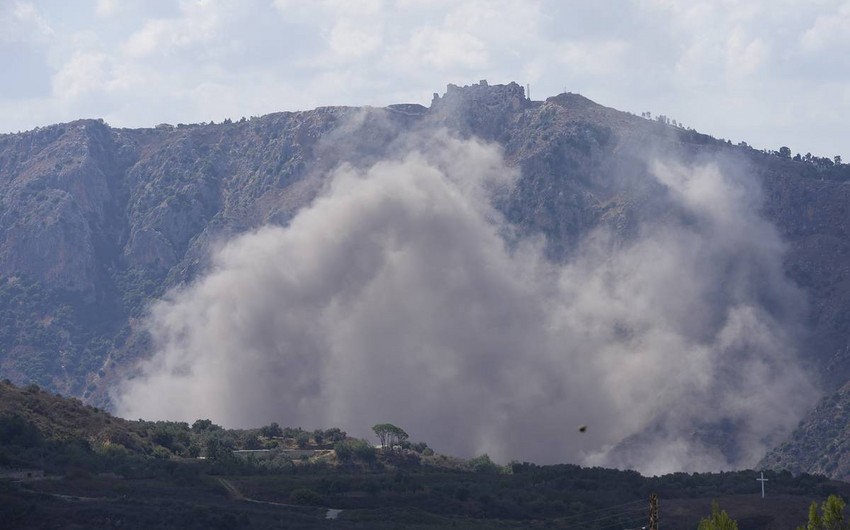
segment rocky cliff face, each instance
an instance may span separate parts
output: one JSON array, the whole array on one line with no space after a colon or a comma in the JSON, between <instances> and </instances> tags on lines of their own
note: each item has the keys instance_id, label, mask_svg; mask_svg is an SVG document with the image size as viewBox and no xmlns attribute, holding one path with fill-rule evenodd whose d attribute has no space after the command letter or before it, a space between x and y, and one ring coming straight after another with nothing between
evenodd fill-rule
<instances>
[{"instance_id":1,"label":"rocky cliff face","mask_svg":"<svg viewBox=\"0 0 850 530\"><path fill-rule=\"evenodd\" d=\"M442 126L461 136L475 136L501 144L507 161L522 171L516 189L499 204L508 219L526 233L545 235L548 252L554 259L566 259L582 236L603 225L625 241L634 236L643 217L669 215L656 200L659 190L643 178L653 154L692 162L711 158L757 175L762 183L765 215L778 227L788 246L785 270L809 295L805 358L822 378L825 393L837 389L850 378L850 343L845 331L850 321L850 218L847 214L850 195L847 166L826 169L737 146L701 134L605 108L577 94L562 94L544 101L529 101L517 84L491 86L484 82L468 87L451 86L428 107L396 104L385 109L321 108L306 112L282 113L231 123L169 126L138 130L114 129L99 121L85 120L0 137L0 374L20 384L29 382L94 401L104 401L107 381L150 352L137 320L149 299L193 278L206 267L207 250L219 240L269 223L284 224L322 189L328 172L342 163L366 166L399 149L403 133Z\"/></svg>"},{"instance_id":2,"label":"rocky cliff face","mask_svg":"<svg viewBox=\"0 0 850 530\"><path fill-rule=\"evenodd\" d=\"M796 473L820 474L844 481L850 480L850 384L846 384L837 391L826 396L818 405L799 425L789 438L767 454L758 466L765 469L786 469Z\"/></svg>"}]
</instances>

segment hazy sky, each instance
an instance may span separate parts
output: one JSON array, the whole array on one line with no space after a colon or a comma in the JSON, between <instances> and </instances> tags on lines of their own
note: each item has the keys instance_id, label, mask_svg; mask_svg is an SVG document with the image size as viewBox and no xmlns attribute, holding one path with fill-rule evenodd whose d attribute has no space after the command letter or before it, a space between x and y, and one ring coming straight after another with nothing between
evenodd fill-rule
<instances>
[{"instance_id":1,"label":"hazy sky","mask_svg":"<svg viewBox=\"0 0 850 530\"><path fill-rule=\"evenodd\" d=\"M429 103L433 92L443 92L447 83L468 84L479 81L530 83L532 99L543 99L564 90L579 92L604 105L629 111L663 113L701 131L771 150L787 144L795 152L850 158L846 120L850 112L850 0L630 0L597 2L560 0L4 0L0 1L0 132L10 132L82 117L102 117L113 126L152 126L162 122L197 122L332 105L384 105L403 102Z\"/></svg>"}]
</instances>

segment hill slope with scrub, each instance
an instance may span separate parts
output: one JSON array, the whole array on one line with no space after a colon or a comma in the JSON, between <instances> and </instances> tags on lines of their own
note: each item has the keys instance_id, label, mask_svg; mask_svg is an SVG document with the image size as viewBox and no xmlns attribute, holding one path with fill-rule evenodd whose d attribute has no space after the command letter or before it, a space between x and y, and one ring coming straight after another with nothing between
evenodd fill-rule
<instances>
[{"instance_id":1,"label":"hill slope with scrub","mask_svg":"<svg viewBox=\"0 0 850 530\"><path fill-rule=\"evenodd\" d=\"M126 421L82 404L78 400L58 397L33 387L21 388L2 382L0 400L5 406L0 411L0 474L14 469L44 472L48 479L15 480L0 478L4 528L53 528L57 525L86 527L157 528L346 528L541 528L580 526L592 530L645 524L650 492L661 498L661 521L666 529L693 528L709 511L714 499L746 530L790 530L805 521L808 504L834 494L849 496L850 486L815 475L767 472L768 496L761 500L753 471L644 477L634 472L569 465L540 466L529 463L494 464L486 455L467 460L425 452L369 449L341 459L339 454L289 459L267 460L232 452L259 444L318 449L333 438L338 449L353 441L335 428L307 432L275 425L238 431L226 430L202 419L190 426L172 422ZM204 458L190 457L186 449L200 443ZM337 510L337 519L327 519L328 507Z\"/></svg>"}]
</instances>

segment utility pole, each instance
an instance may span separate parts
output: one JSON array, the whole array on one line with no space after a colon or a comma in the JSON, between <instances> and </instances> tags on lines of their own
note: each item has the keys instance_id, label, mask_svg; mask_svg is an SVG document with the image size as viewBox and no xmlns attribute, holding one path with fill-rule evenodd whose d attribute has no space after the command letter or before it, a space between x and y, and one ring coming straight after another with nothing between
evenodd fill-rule
<instances>
[{"instance_id":1,"label":"utility pole","mask_svg":"<svg viewBox=\"0 0 850 530\"><path fill-rule=\"evenodd\" d=\"M769 480L768 479L764 479L764 475L762 470L760 478L755 479L761 483L761 497L765 499L765 485L764 483Z\"/></svg>"},{"instance_id":2,"label":"utility pole","mask_svg":"<svg viewBox=\"0 0 850 530\"><path fill-rule=\"evenodd\" d=\"M657 494L653 493L650 496L649 519L649 523L648 530L658 530L659 526L659 505L658 498Z\"/></svg>"}]
</instances>

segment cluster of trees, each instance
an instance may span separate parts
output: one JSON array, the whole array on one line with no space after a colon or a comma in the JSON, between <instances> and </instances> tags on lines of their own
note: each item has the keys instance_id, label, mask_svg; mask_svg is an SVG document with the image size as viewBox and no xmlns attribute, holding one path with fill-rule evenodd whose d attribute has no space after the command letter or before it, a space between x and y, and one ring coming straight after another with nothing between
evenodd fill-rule
<instances>
[{"instance_id":1,"label":"cluster of trees","mask_svg":"<svg viewBox=\"0 0 850 530\"><path fill-rule=\"evenodd\" d=\"M409 435L401 428L389 423L383 423L381 424L377 424L372 427L373 431L379 439L382 450L392 450L395 446L399 446L409 438Z\"/></svg>"},{"instance_id":2,"label":"cluster of trees","mask_svg":"<svg viewBox=\"0 0 850 530\"><path fill-rule=\"evenodd\" d=\"M818 513L818 506L816 502L812 502L809 509L808 520L808 524L799 526L797 530L850 530L850 523L845 518L844 509L846 505L845 501L840 497L836 495L830 495L821 505L820 513Z\"/></svg>"},{"instance_id":3,"label":"cluster of trees","mask_svg":"<svg viewBox=\"0 0 850 530\"><path fill-rule=\"evenodd\" d=\"M720 510L718 503L715 500L712 504L712 510L711 515L699 521L698 530L738 530L737 522L729 516L725 510Z\"/></svg>"},{"instance_id":4,"label":"cluster of trees","mask_svg":"<svg viewBox=\"0 0 850 530\"><path fill-rule=\"evenodd\" d=\"M842 158L839 154L831 158L813 155L809 152L804 155L797 153L792 157L792 152L790 148L786 146L782 146L778 151L766 150L762 150L763 153L794 160L795 161L808 163L820 169L827 169L835 167L839 167L843 165ZM655 116L654 120L660 123L684 129L686 128L683 124L662 114ZM641 117L649 120L653 119L651 111L641 112ZM739 147L752 148L747 142L742 141L737 144ZM731 141L721 139L722 142L731 144Z\"/></svg>"},{"instance_id":5,"label":"cluster of trees","mask_svg":"<svg viewBox=\"0 0 850 530\"><path fill-rule=\"evenodd\" d=\"M808 523L798 526L796 530L850 530L850 524L845 517L844 510L846 503L842 498L836 495L831 495L820 505L820 513L816 502L811 503L808 515ZM738 530L738 523L729 516L725 510L721 510L716 500L712 505L711 515L701 520L698 526L698 530Z\"/></svg>"},{"instance_id":6,"label":"cluster of trees","mask_svg":"<svg viewBox=\"0 0 850 530\"><path fill-rule=\"evenodd\" d=\"M836 155L831 159L828 157L821 157L815 156L810 153L803 155L799 153L795 154L792 158L790 148L786 146L783 146L777 151L771 153L782 158L787 158L796 161L809 163L822 168L826 168L842 166L842 158L840 155ZM741 143L746 146L747 145L743 142Z\"/></svg>"},{"instance_id":7,"label":"cluster of trees","mask_svg":"<svg viewBox=\"0 0 850 530\"><path fill-rule=\"evenodd\" d=\"M685 128L684 124L668 117L668 116L662 114L655 117L655 121L664 124L683 129ZM648 111L641 113L641 117L652 121L652 113Z\"/></svg>"},{"instance_id":8,"label":"cluster of trees","mask_svg":"<svg viewBox=\"0 0 850 530\"><path fill-rule=\"evenodd\" d=\"M326 430L316 429L311 432L306 431L299 427L294 428L290 427L281 428L278 424L274 422L266 426L260 428L257 433L266 439L265 448L271 448L280 446L279 441L294 440L300 449L306 447L312 443L319 446L330 445L346 439L347 433L337 428L331 428ZM259 447L245 447L250 449Z\"/></svg>"},{"instance_id":9,"label":"cluster of trees","mask_svg":"<svg viewBox=\"0 0 850 530\"><path fill-rule=\"evenodd\" d=\"M339 462L349 463L358 461L365 464L371 464L375 462L377 455L374 447L364 440L356 439L340 440L334 444L334 451Z\"/></svg>"}]
</instances>

